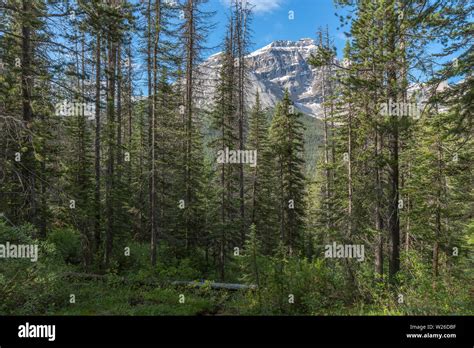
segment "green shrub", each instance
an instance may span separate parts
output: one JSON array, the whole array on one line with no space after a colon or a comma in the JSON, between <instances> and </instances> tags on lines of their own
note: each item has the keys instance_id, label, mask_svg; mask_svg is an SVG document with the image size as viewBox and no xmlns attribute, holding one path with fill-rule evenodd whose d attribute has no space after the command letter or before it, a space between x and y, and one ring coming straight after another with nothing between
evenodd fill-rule
<instances>
[{"instance_id":1,"label":"green shrub","mask_svg":"<svg viewBox=\"0 0 474 348\"><path fill-rule=\"evenodd\" d=\"M0 220L0 243L4 245L7 241L13 244L31 244L33 240L31 235L34 235L35 231L32 225L27 225L11 227L4 222Z\"/></svg>"},{"instance_id":2,"label":"green shrub","mask_svg":"<svg viewBox=\"0 0 474 348\"><path fill-rule=\"evenodd\" d=\"M150 248L148 244L141 243L134 241L124 242L123 246L117 246L115 249L114 256L118 263L118 271L133 272L140 270L145 269L150 267ZM129 255L125 253L129 251Z\"/></svg>"},{"instance_id":3,"label":"green shrub","mask_svg":"<svg viewBox=\"0 0 474 348\"><path fill-rule=\"evenodd\" d=\"M0 315L38 315L45 314L49 309L59 305L63 305L67 295L64 292L63 282L61 276L66 271L66 267L56 249L55 245L46 241L33 240L34 231L32 227L28 225L16 227L11 227L0 223L0 243L9 242L19 244L38 244L38 259L35 263L28 259L0 259Z\"/></svg>"},{"instance_id":4,"label":"green shrub","mask_svg":"<svg viewBox=\"0 0 474 348\"><path fill-rule=\"evenodd\" d=\"M401 253L401 270L397 277L397 284L390 286L387 279L378 283L374 281L373 274L369 269L369 264L358 273L359 291L362 295L362 301L357 305L358 309L357 314L392 315L462 315L474 313L473 300L469 295L469 281L452 277L448 274L440 274L434 278L429 263L423 260L419 253L412 251Z\"/></svg>"},{"instance_id":5,"label":"green shrub","mask_svg":"<svg viewBox=\"0 0 474 348\"><path fill-rule=\"evenodd\" d=\"M58 252L66 263L75 264L79 264L81 261L81 237L79 233L73 229L69 228L63 228L61 229L56 229L49 231L47 237L47 241L55 245Z\"/></svg>"},{"instance_id":6,"label":"green shrub","mask_svg":"<svg viewBox=\"0 0 474 348\"><path fill-rule=\"evenodd\" d=\"M338 288L340 284L344 285L343 280L336 278L326 265L324 260L317 260L311 261L294 257L282 257L281 253L274 258L259 257L259 279L260 285L257 290L251 290L247 292L244 299L244 310L247 314L268 315L282 314L287 315L318 315L325 314L328 310L343 306L343 297L338 295Z\"/></svg>"}]
</instances>

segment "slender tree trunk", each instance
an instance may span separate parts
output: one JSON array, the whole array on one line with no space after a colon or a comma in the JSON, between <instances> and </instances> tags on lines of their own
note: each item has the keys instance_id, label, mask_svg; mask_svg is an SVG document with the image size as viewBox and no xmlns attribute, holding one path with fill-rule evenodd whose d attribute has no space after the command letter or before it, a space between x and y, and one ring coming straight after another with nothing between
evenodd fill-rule
<instances>
[{"instance_id":1,"label":"slender tree trunk","mask_svg":"<svg viewBox=\"0 0 474 348\"><path fill-rule=\"evenodd\" d=\"M335 126L334 121L334 85L333 87L334 81L333 79L332 60L327 67L329 79L328 80L328 87L330 102L330 111L329 109L331 119L330 124L330 130L329 134L331 138L331 160L332 168L335 168L336 154L336 143L334 135ZM326 26L326 46L329 50L331 46L328 26ZM336 182L336 171L333 169L331 172L331 182L334 183Z\"/></svg>"},{"instance_id":2,"label":"slender tree trunk","mask_svg":"<svg viewBox=\"0 0 474 348\"><path fill-rule=\"evenodd\" d=\"M132 124L132 64L131 59L132 61L131 48L131 44L130 42L127 50L128 64L127 68L128 100L128 152L131 157L132 145L132 137L133 133ZM132 181L132 163L131 158L128 163L128 186L130 190Z\"/></svg>"},{"instance_id":3,"label":"slender tree trunk","mask_svg":"<svg viewBox=\"0 0 474 348\"><path fill-rule=\"evenodd\" d=\"M383 195L382 186L382 170L380 164L377 164L376 173L376 196L375 219L375 228L377 232L375 244L375 270L376 278L380 280L383 276L384 271L383 268L383 248L384 242L383 233L384 226L382 212L382 199ZM375 156L378 160L382 156L383 146L383 139L379 129L376 129L375 141L376 143L376 152Z\"/></svg>"},{"instance_id":4,"label":"slender tree trunk","mask_svg":"<svg viewBox=\"0 0 474 348\"><path fill-rule=\"evenodd\" d=\"M439 138L437 141L437 186L436 197L435 220L435 235L433 249L433 258L432 260L433 276L437 277L439 273L439 241L441 234L442 225L441 221L442 217L441 214L442 178L442 152L441 141Z\"/></svg>"},{"instance_id":5,"label":"slender tree trunk","mask_svg":"<svg viewBox=\"0 0 474 348\"><path fill-rule=\"evenodd\" d=\"M352 229L353 225L352 223L353 205L353 194L352 161L352 136L353 138L352 129L352 107L350 106L348 121L348 165L347 163L348 169L348 229L347 233L349 237L352 235Z\"/></svg>"},{"instance_id":6,"label":"slender tree trunk","mask_svg":"<svg viewBox=\"0 0 474 348\"><path fill-rule=\"evenodd\" d=\"M392 117L392 133L389 142L391 155L389 177L390 182L389 203L389 220L390 244L391 250L389 264L389 275L391 280L393 281L400 268L400 235L399 212L398 208L399 200L399 154L398 141L399 137L398 126L398 121L396 117Z\"/></svg>"},{"instance_id":7,"label":"slender tree trunk","mask_svg":"<svg viewBox=\"0 0 474 348\"><path fill-rule=\"evenodd\" d=\"M321 69L322 73L322 80L321 84L322 94L323 109L324 135L324 149L325 183L325 196L326 218L326 228L328 232L331 228L331 206L330 202L331 192L331 182L329 166L329 136L327 108L326 104L327 100L326 68L324 65ZM321 47L325 46L324 45L323 37L323 33L321 30L319 33L319 42Z\"/></svg>"},{"instance_id":8,"label":"slender tree trunk","mask_svg":"<svg viewBox=\"0 0 474 348\"><path fill-rule=\"evenodd\" d=\"M244 151L244 135L245 113L245 103L244 99L245 89L245 57L246 13L242 6L242 2L238 1L236 4L236 43L238 67L237 71L238 73L237 87L238 99L238 137L239 145L238 143L239 150ZM245 203L244 194L245 190L244 185L244 170L243 163L239 163L239 184L240 222L240 232L241 246L243 246L245 242Z\"/></svg>"},{"instance_id":9,"label":"slender tree trunk","mask_svg":"<svg viewBox=\"0 0 474 348\"><path fill-rule=\"evenodd\" d=\"M79 161L78 186L81 192L81 202L85 203L90 188L90 184L87 172L89 168L88 160L86 155L88 150L86 142L86 132L87 124L85 112L86 111L83 106L79 115L78 116L78 124L79 156L78 163ZM80 230L85 240L86 245L84 255L85 268L88 270L92 262L93 250L93 237L88 228L87 225L86 217L81 214L80 219L79 217ZM80 85L81 101L84 106L86 102L85 79L86 74L85 43L85 35L83 31L81 38L81 67L80 74L81 78L78 82Z\"/></svg>"},{"instance_id":10,"label":"slender tree trunk","mask_svg":"<svg viewBox=\"0 0 474 348\"><path fill-rule=\"evenodd\" d=\"M398 117L390 117L390 135L388 144L390 153L389 170L389 181L390 185L388 201L388 211L389 215L388 224L388 228L390 235L389 279L393 283L400 268L400 239L399 202L399 122ZM399 101L398 95L397 66L397 61L394 57L388 67L387 72L388 98L394 102ZM397 19L395 1L391 1L390 14L392 23L387 24L391 26L388 39L388 51L393 54L396 50L397 35L396 33L398 25Z\"/></svg>"},{"instance_id":11,"label":"slender tree trunk","mask_svg":"<svg viewBox=\"0 0 474 348\"><path fill-rule=\"evenodd\" d=\"M33 119L33 112L31 107L31 103L33 82L33 77L31 69L31 58L32 54L31 43L31 26L30 22L31 18L31 2L27 0L22 0L22 20L21 67L21 80L22 102L22 112L26 130L31 130ZM36 195L36 178L35 161L32 136L29 131L25 136L26 150L22 162L25 163L22 167L23 177L26 178L27 187L26 199L28 208L27 213L28 220L36 225L37 210Z\"/></svg>"},{"instance_id":12,"label":"slender tree trunk","mask_svg":"<svg viewBox=\"0 0 474 348\"><path fill-rule=\"evenodd\" d=\"M190 247L191 221L191 213L190 209L193 205L191 193L192 188L191 175L192 148L193 104L193 90L194 80L193 73L195 57L195 25L195 0L187 0L185 7L186 25L186 33L185 84L185 112L186 116L185 135L186 142L185 157L185 202L187 211L185 225L185 241L186 252L188 252Z\"/></svg>"},{"instance_id":13,"label":"slender tree trunk","mask_svg":"<svg viewBox=\"0 0 474 348\"><path fill-rule=\"evenodd\" d=\"M443 174L443 165L442 167L443 156L441 139L438 134L436 140L437 162L437 169L436 180L437 184L436 197L435 220L435 235L433 249L432 268L434 279L433 286L435 286L435 281L438 276L439 272L439 242L442 231L442 214L441 210L442 200L442 195L446 196L446 185L444 185ZM436 101L435 106L435 110L437 116L439 111L438 103ZM434 77L434 73L432 69L431 74ZM436 96L436 89L435 94Z\"/></svg>"},{"instance_id":14,"label":"slender tree trunk","mask_svg":"<svg viewBox=\"0 0 474 348\"><path fill-rule=\"evenodd\" d=\"M119 42L117 50L117 157L117 184L120 185L122 176L123 166L122 140L122 54L121 45Z\"/></svg>"},{"instance_id":15,"label":"slender tree trunk","mask_svg":"<svg viewBox=\"0 0 474 348\"><path fill-rule=\"evenodd\" d=\"M408 252L410 248L410 239L411 219L410 220L411 212L411 197L408 193L407 195L406 204L407 214L406 212L407 218L406 222L405 243L405 251ZM407 176L407 180L410 180L411 174L411 159L408 160Z\"/></svg>"},{"instance_id":16,"label":"slender tree trunk","mask_svg":"<svg viewBox=\"0 0 474 348\"><path fill-rule=\"evenodd\" d=\"M100 33L97 33L96 38L96 74L95 107L95 179L94 202L95 219L94 224L95 248L95 252L98 252L101 242L101 162L100 156L101 148L101 117L100 113L101 97L101 38Z\"/></svg>"},{"instance_id":17,"label":"slender tree trunk","mask_svg":"<svg viewBox=\"0 0 474 348\"><path fill-rule=\"evenodd\" d=\"M109 38L108 63L107 65L108 83L107 121L107 142L108 148L107 165L106 188L106 216L107 220L106 231L105 264L106 269L109 265L112 253L115 221L115 182L114 178L115 172L115 115L116 74L117 54L117 45L112 34Z\"/></svg>"},{"instance_id":18,"label":"slender tree trunk","mask_svg":"<svg viewBox=\"0 0 474 348\"><path fill-rule=\"evenodd\" d=\"M225 248L226 232L225 234L226 226L226 216L225 212L226 202L226 193L225 166L224 162L221 166L221 190L222 188L221 197L221 233L219 247L219 265L220 279L223 280L225 279ZM221 127L222 147L222 151L225 151L225 124L224 119Z\"/></svg>"},{"instance_id":19,"label":"slender tree trunk","mask_svg":"<svg viewBox=\"0 0 474 348\"><path fill-rule=\"evenodd\" d=\"M158 46L160 41L161 25L161 1L157 0L155 3L155 26L153 34L153 56L150 62L152 70L151 75L152 81L149 85L152 95L151 120L151 151L150 200L151 239L151 264L155 267L157 258L157 243L159 231L158 223L157 200L157 188L156 147L157 109L158 79ZM151 7L150 9L150 17L151 15Z\"/></svg>"},{"instance_id":20,"label":"slender tree trunk","mask_svg":"<svg viewBox=\"0 0 474 348\"><path fill-rule=\"evenodd\" d=\"M225 166L223 163L221 166L221 183L222 187L221 200L221 235L219 247L219 266L220 278L222 281L225 280L225 264L226 230L226 217L225 210L226 202L225 197L226 193L225 186Z\"/></svg>"}]
</instances>

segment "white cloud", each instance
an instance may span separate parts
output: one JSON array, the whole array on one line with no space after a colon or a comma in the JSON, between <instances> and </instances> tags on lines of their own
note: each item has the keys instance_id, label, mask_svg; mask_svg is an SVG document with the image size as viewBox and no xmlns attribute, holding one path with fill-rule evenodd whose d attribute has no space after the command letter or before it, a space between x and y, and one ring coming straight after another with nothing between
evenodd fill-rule
<instances>
[{"instance_id":1,"label":"white cloud","mask_svg":"<svg viewBox=\"0 0 474 348\"><path fill-rule=\"evenodd\" d=\"M336 37L339 39L344 41L348 40L348 39L344 33L342 32L337 32Z\"/></svg>"},{"instance_id":2,"label":"white cloud","mask_svg":"<svg viewBox=\"0 0 474 348\"><path fill-rule=\"evenodd\" d=\"M247 1L252 9L253 7L253 12L256 13L265 13L270 12L280 7L284 0L243 0L245 4ZM229 5L231 1L232 0L221 0L221 2L227 5Z\"/></svg>"}]
</instances>

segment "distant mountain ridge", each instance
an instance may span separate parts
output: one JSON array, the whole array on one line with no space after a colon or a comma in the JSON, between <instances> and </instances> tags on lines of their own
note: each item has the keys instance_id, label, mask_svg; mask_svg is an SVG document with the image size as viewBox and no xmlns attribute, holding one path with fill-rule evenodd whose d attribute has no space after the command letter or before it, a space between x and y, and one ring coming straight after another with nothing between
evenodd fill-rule
<instances>
[{"instance_id":1,"label":"distant mountain ridge","mask_svg":"<svg viewBox=\"0 0 474 348\"><path fill-rule=\"evenodd\" d=\"M247 55L245 61L249 72L248 76L249 80L247 88L247 104L253 105L257 91L259 91L263 107L274 107L283 96L285 89L289 90L292 99L299 110L313 117L320 117L322 97L321 90L322 80L321 69L310 66L308 60L312 53L316 53L318 46L313 39L305 38L297 41L276 41ZM200 97L204 105L211 105L220 71L222 56L222 52L211 56L200 65L199 70Z\"/></svg>"}]
</instances>

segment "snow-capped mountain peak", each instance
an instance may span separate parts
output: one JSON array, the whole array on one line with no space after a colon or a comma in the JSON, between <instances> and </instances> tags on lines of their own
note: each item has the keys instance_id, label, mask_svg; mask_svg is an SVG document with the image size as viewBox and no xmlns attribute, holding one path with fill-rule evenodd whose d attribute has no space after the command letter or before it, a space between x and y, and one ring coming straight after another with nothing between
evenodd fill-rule
<instances>
[{"instance_id":1,"label":"snow-capped mountain peak","mask_svg":"<svg viewBox=\"0 0 474 348\"><path fill-rule=\"evenodd\" d=\"M249 80L247 88L247 99L249 104L253 105L257 90L260 94L263 107L274 107L283 96L285 89L289 90L291 97L298 109L317 118L320 114L321 92L321 70L308 65L308 60L312 53L316 52L318 47L314 39L304 38L297 41L278 40L247 55L245 61L249 72L248 76ZM211 56L200 65L201 83L204 103L208 104L212 99L218 79L221 65L222 52Z\"/></svg>"}]
</instances>

